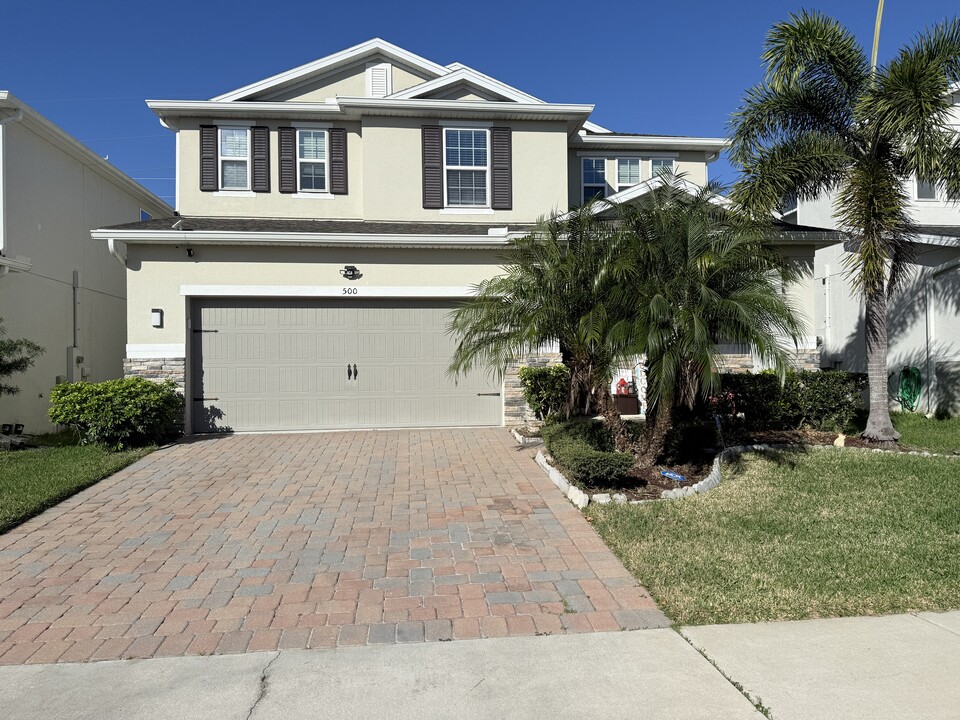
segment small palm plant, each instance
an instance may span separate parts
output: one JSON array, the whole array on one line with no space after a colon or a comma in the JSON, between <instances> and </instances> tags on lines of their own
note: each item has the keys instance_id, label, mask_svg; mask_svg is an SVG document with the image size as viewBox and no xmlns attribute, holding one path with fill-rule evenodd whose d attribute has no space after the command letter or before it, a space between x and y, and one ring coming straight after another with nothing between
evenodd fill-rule
<instances>
[{"instance_id":1,"label":"small palm plant","mask_svg":"<svg viewBox=\"0 0 960 720\"><path fill-rule=\"evenodd\" d=\"M783 289L796 279L796 272L765 239L766 224L749 222L728 210L720 197L721 187L712 183L692 193L681 177L665 176L662 184L634 203L620 208L621 229L630 240L637 281L628 289L633 315L614 328L614 342L632 347L647 357L646 438L640 464L652 465L660 454L678 407L692 408L697 400L706 400L719 391L724 343L751 345L759 359L783 377L793 358L793 352L805 328L790 297Z\"/></svg>"},{"instance_id":2,"label":"small palm plant","mask_svg":"<svg viewBox=\"0 0 960 720\"><path fill-rule=\"evenodd\" d=\"M454 375L482 365L502 374L509 362L557 343L564 363L570 370L569 396L563 412L567 415L604 412L618 440L618 449L628 449L630 439L614 407L609 391L614 363L630 349L616 344L610 330L632 311L619 287L635 282L635 268L618 224L601 218L595 202L557 218L542 220L530 235L511 241L505 253L504 274L478 284L475 296L454 311L449 328L459 340L450 368Z\"/></svg>"},{"instance_id":3,"label":"small palm plant","mask_svg":"<svg viewBox=\"0 0 960 720\"><path fill-rule=\"evenodd\" d=\"M762 54L767 79L749 91L733 118L731 159L742 168L742 177L734 187L731 198L757 216L767 216L789 195L805 201L834 192L837 226L853 240L849 266L851 276L864 297L869 393L869 417L863 437L876 442L895 442L899 437L889 417L886 302L896 290L910 256L915 230L909 211L910 199L906 191L913 178L945 187L951 197L960 197L960 138L950 125L950 95L960 77L960 21L955 19L936 25L884 66L873 69L857 39L837 21L819 14L803 12L773 26Z\"/></svg>"}]
</instances>

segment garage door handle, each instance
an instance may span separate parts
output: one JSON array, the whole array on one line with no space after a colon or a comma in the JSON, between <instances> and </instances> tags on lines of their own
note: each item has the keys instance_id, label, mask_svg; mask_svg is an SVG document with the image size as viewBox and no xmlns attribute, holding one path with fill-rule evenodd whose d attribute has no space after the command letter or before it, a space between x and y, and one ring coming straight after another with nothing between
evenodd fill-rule
<instances>
[{"instance_id":1,"label":"garage door handle","mask_svg":"<svg viewBox=\"0 0 960 720\"><path fill-rule=\"evenodd\" d=\"M348 362L347 367L347 374L348 380L351 380L353 376L351 368L351 366Z\"/></svg>"},{"instance_id":2,"label":"garage door handle","mask_svg":"<svg viewBox=\"0 0 960 720\"><path fill-rule=\"evenodd\" d=\"M196 397L192 399L196 402L209 401L217 401L220 399L218 398L204 398L202 397L198 398Z\"/></svg>"},{"instance_id":3,"label":"garage door handle","mask_svg":"<svg viewBox=\"0 0 960 720\"><path fill-rule=\"evenodd\" d=\"M477 393L477 396L499 396L502 394L499 392L492 392L488 393Z\"/></svg>"}]
</instances>

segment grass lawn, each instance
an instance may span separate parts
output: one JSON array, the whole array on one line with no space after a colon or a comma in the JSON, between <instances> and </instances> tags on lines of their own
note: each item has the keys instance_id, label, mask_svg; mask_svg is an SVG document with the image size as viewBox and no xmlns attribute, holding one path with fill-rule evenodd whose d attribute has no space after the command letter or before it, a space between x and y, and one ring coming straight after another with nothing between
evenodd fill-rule
<instances>
[{"instance_id":1,"label":"grass lawn","mask_svg":"<svg viewBox=\"0 0 960 720\"><path fill-rule=\"evenodd\" d=\"M955 450L960 450L960 417L944 419L928 419L924 415L909 413L892 413L891 417L896 428L902 435L900 444L941 453L951 453Z\"/></svg>"},{"instance_id":2,"label":"grass lawn","mask_svg":"<svg viewBox=\"0 0 960 720\"><path fill-rule=\"evenodd\" d=\"M37 438L38 442L45 446L41 449L0 453L0 532L6 531L79 491L110 475L149 453L154 448L150 448L119 452L109 452L95 446L78 446L66 435L50 435Z\"/></svg>"},{"instance_id":3,"label":"grass lawn","mask_svg":"<svg viewBox=\"0 0 960 720\"><path fill-rule=\"evenodd\" d=\"M960 460L879 454L829 449L807 453L797 452L746 456L735 466L727 465L723 484L709 493L681 500L630 505L590 505L587 513L599 533L674 621L683 624L733 623L960 608Z\"/></svg>"}]
</instances>

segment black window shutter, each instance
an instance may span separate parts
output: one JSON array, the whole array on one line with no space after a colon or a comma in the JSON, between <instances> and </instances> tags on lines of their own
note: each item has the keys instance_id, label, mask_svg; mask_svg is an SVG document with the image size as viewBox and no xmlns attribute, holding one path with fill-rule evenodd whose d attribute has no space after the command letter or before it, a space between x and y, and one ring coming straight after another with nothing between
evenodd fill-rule
<instances>
[{"instance_id":1,"label":"black window shutter","mask_svg":"<svg viewBox=\"0 0 960 720\"><path fill-rule=\"evenodd\" d=\"M492 160L491 169L491 208L495 210L512 210L512 142L511 129L507 127L493 127L491 131L491 156Z\"/></svg>"},{"instance_id":2,"label":"black window shutter","mask_svg":"<svg viewBox=\"0 0 960 720\"><path fill-rule=\"evenodd\" d=\"M217 126L200 125L200 190L207 192L219 190L218 155L217 148L218 140Z\"/></svg>"},{"instance_id":3,"label":"black window shutter","mask_svg":"<svg viewBox=\"0 0 960 720\"><path fill-rule=\"evenodd\" d=\"M252 188L253 192L270 193L269 128L256 126L251 129L252 145Z\"/></svg>"},{"instance_id":4,"label":"black window shutter","mask_svg":"<svg viewBox=\"0 0 960 720\"><path fill-rule=\"evenodd\" d=\"M330 144L330 193L347 195L347 136L345 128L331 128L329 132Z\"/></svg>"},{"instance_id":5,"label":"black window shutter","mask_svg":"<svg viewBox=\"0 0 960 720\"><path fill-rule=\"evenodd\" d=\"M280 127L278 131L279 151L279 192L284 193L297 193L297 186L296 168L297 162L296 129L292 127Z\"/></svg>"},{"instance_id":6,"label":"black window shutter","mask_svg":"<svg viewBox=\"0 0 960 720\"><path fill-rule=\"evenodd\" d=\"M443 207L443 179L442 144L442 129L439 125L432 126L422 126L423 197L423 209L439 209Z\"/></svg>"}]
</instances>

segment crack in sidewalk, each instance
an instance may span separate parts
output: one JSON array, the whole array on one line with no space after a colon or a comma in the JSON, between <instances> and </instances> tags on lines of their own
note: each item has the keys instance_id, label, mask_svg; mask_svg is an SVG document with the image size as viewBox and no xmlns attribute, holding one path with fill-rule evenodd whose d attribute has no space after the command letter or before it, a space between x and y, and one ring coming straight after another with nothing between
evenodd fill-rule
<instances>
[{"instance_id":1,"label":"crack in sidewalk","mask_svg":"<svg viewBox=\"0 0 960 720\"><path fill-rule=\"evenodd\" d=\"M280 656L280 651L277 651L267 664L266 664L261 672L258 696L252 704L245 719L250 720L259 704L265 696L268 688L268 673L272 665Z\"/></svg>"},{"instance_id":2,"label":"crack in sidewalk","mask_svg":"<svg viewBox=\"0 0 960 720\"><path fill-rule=\"evenodd\" d=\"M762 700L758 695L755 699L750 693L746 691L742 684L738 682L728 675L719 665L719 664L708 655L705 650L695 645L675 624L672 629L699 654L708 662L712 665L717 672L732 686L761 714L769 720L775 720L771 708L763 704Z\"/></svg>"},{"instance_id":3,"label":"crack in sidewalk","mask_svg":"<svg viewBox=\"0 0 960 720\"><path fill-rule=\"evenodd\" d=\"M949 633L960 636L960 632L937 622L929 617L922 617L917 611L909 614L918 619L934 626Z\"/></svg>"}]
</instances>

